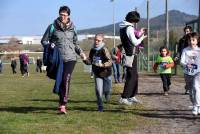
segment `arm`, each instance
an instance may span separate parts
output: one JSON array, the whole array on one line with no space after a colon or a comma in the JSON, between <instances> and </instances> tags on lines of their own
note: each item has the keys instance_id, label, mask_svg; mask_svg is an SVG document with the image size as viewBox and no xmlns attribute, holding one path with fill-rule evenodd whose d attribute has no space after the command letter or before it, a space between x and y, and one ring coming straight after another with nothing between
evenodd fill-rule
<instances>
[{"instance_id":1,"label":"arm","mask_svg":"<svg viewBox=\"0 0 200 134\"><path fill-rule=\"evenodd\" d=\"M128 26L130 27L127 27L127 31L126 32L128 37L132 43L133 44L136 46L140 44L144 38L145 38L147 37L143 35L138 39L136 38L134 32L134 28L132 26Z\"/></svg>"},{"instance_id":2,"label":"arm","mask_svg":"<svg viewBox=\"0 0 200 134\"><path fill-rule=\"evenodd\" d=\"M108 68L106 67L111 67L112 65L111 55L110 54L107 48L104 48L104 51L105 57L107 60L107 62L103 63L103 67Z\"/></svg>"},{"instance_id":3,"label":"arm","mask_svg":"<svg viewBox=\"0 0 200 134\"><path fill-rule=\"evenodd\" d=\"M158 63L155 63L153 66L154 73L155 72L157 72Z\"/></svg>"},{"instance_id":4,"label":"arm","mask_svg":"<svg viewBox=\"0 0 200 134\"><path fill-rule=\"evenodd\" d=\"M75 51L80 57L82 55L83 51L80 47L78 43L77 32L74 26L74 34L73 39L73 43L75 46Z\"/></svg>"},{"instance_id":5,"label":"arm","mask_svg":"<svg viewBox=\"0 0 200 134\"><path fill-rule=\"evenodd\" d=\"M180 64L185 68L187 64L186 61L186 53L184 48L181 56Z\"/></svg>"},{"instance_id":6,"label":"arm","mask_svg":"<svg viewBox=\"0 0 200 134\"><path fill-rule=\"evenodd\" d=\"M87 65L91 65L92 63L92 59L93 55L91 50L90 49L89 57L83 60L83 62Z\"/></svg>"}]
</instances>

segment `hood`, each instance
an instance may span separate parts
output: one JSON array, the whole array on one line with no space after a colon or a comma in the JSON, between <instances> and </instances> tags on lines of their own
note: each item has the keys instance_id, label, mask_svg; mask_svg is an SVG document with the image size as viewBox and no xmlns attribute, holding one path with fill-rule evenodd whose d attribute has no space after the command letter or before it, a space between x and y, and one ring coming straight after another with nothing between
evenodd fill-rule
<instances>
[{"instance_id":1,"label":"hood","mask_svg":"<svg viewBox=\"0 0 200 134\"><path fill-rule=\"evenodd\" d=\"M58 29L62 31L73 30L75 28L73 23L70 19L69 22L67 24L63 24L60 20L59 16L54 22L54 26Z\"/></svg>"},{"instance_id":2,"label":"hood","mask_svg":"<svg viewBox=\"0 0 200 134\"><path fill-rule=\"evenodd\" d=\"M120 28L123 28L129 26L135 26L131 23L126 21L122 21L119 25Z\"/></svg>"}]
</instances>

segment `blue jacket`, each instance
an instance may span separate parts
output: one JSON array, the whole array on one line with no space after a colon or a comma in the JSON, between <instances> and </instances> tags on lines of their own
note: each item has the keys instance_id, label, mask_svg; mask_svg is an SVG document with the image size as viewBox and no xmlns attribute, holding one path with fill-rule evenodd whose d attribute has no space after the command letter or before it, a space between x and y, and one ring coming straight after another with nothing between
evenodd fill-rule
<instances>
[{"instance_id":1,"label":"blue jacket","mask_svg":"<svg viewBox=\"0 0 200 134\"><path fill-rule=\"evenodd\" d=\"M51 48L50 45L46 45L44 48L43 59L45 61L43 61L47 67L46 72L47 70L47 75L50 79L54 79L55 80L55 84L53 90L53 92L59 94L60 92L60 86L62 82L63 65L63 61L61 57L61 55L57 47Z\"/></svg>"}]
</instances>

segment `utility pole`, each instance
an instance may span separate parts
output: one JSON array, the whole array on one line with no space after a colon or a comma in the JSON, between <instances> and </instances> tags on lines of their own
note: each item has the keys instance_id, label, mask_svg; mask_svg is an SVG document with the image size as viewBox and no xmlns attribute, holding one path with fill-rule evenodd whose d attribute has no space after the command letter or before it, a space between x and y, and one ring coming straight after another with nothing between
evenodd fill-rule
<instances>
[{"instance_id":1,"label":"utility pole","mask_svg":"<svg viewBox=\"0 0 200 134\"><path fill-rule=\"evenodd\" d=\"M150 55L149 57L150 53L150 39L149 41L150 37L150 29L149 16L149 0L147 0L147 36L148 34L147 39L147 69L148 73L150 70L149 66L150 68L149 64L150 60Z\"/></svg>"},{"instance_id":2,"label":"utility pole","mask_svg":"<svg viewBox=\"0 0 200 134\"><path fill-rule=\"evenodd\" d=\"M169 25L168 21L169 23L168 16L168 0L165 0L165 4L166 14L165 18L167 19L165 19L166 23L166 28L165 35L166 47L169 48Z\"/></svg>"},{"instance_id":3,"label":"utility pole","mask_svg":"<svg viewBox=\"0 0 200 134\"><path fill-rule=\"evenodd\" d=\"M115 0L111 0L112 3L113 1L113 47L117 46L116 45L115 38L115 32L116 34L115 29Z\"/></svg>"}]
</instances>

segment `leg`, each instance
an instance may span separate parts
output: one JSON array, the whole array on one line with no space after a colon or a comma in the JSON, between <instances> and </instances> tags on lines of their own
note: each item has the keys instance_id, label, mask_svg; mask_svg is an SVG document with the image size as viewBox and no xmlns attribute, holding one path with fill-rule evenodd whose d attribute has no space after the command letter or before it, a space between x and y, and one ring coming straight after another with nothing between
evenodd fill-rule
<instances>
[{"instance_id":1,"label":"leg","mask_svg":"<svg viewBox=\"0 0 200 134\"><path fill-rule=\"evenodd\" d=\"M122 82L121 77L121 69L120 65L121 67L120 63L118 64L116 64L117 72L117 76L118 82L122 83L120 82Z\"/></svg>"},{"instance_id":2,"label":"leg","mask_svg":"<svg viewBox=\"0 0 200 134\"><path fill-rule=\"evenodd\" d=\"M194 105L194 96L193 83L194 76L187 75L185 74L184 76L186 84L185 88L187 88L185 89L189 91L190 99L193 105Z\"/></svg>"},{"instance_id":3,"label":"leg","mask_svg":"<svg viewBox=\"0 0 200 134\"><path fill-rule=\"evenodd\" d=\"M95 76L95 91L97 99L98 110L101 112L103 111L103 104L102 100L103 92L103 79L101 78L99 78Z\"/></svg>"},{"instance_id":4,"label":"leg","mask_svg":"<svg viewBox=\"0 0 200 134\"><path fill-rule=\"evenodd\" d=\"M76 62L74 61L68 61L70 62L65 62L64 64L63 71L62 82L61 87L61 91L59 95L60 99L59 103L61 104L59 105L65 105L67 104L69 92L70 86L71 75L72 73Z\"/></svg>"},{"instance_id":5,"label":"leg","mask_svg":"<svg viewBox=\"0 0 200 134\"><path fill-rule=\"evenodd\" d=\"M110 95L112 91L112 76L107 76L109 77L105 77L103 80L103 90L105 97L107 103L108 103L110 99Z\"/></svg>"},{"instance_id":6,"label":"leg","mask_svg":"<svg viewBox=\"0 0 200 134\"><path fill-rule=\"evenodd\" d=\"M167 76L166 74L160 74L161 79L163 84L163 88L164 92L167 92L169 90L168 87L168 83L167 79L168 81Z\"/></svg>"},{"instance_id":7,"label":"leg","mask_svg":"<svg viewBox=\"0 0 200 134\"><path fill-rule=\"evenodd\" d=\"M113 69L113 73L115 81L115 83L118 83L117 76L117 68L115 63L113 61L112 65Z\"/></svg>"},{"instance_id":8,"label":"leg","mask_svg":"<svg viewBox=\"0 0 200 134\"><path fill-rule=\"evenodd\" d=\"M137 65L137 57L135 56L132 67L127 67L127 78L124 86L124 90L121 96L123 98L129 98L133 97L137 94L138 90L138 80Z\"/></svg>"}]
</instances>

